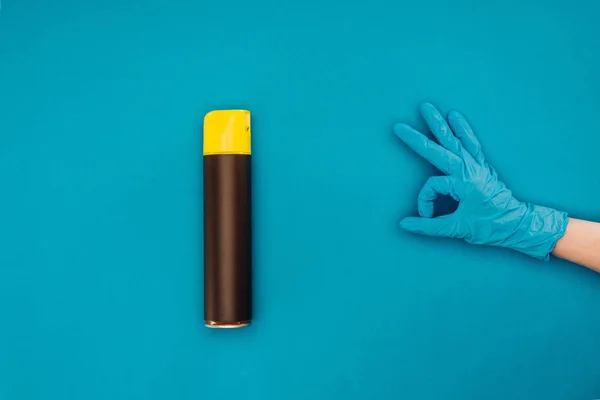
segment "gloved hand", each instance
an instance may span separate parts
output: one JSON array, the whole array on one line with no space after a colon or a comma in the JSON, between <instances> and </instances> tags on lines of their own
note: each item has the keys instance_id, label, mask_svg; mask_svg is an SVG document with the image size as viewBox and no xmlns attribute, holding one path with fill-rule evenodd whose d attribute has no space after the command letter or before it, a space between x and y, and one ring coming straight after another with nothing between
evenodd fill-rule
<instances>
[{"instance_id":1,"label":"gloved hand","mask_svg":"<svg viewBox=\"0 0 600 400\"><path fill-rule=\"evenodd\" d=\"M397 136L410 148L447 175L428 178L418 197L418 211L421 217L411 217L403 219L400 224L402 228L415 233L434 236L461 238L470 243L507 247L546 261L558 241L564 235L568 222L567 214L549 208L523 203L514 198L511 191L499 180L495 171L485 160L481 146L472 129L464 117L456 111L451 111L448 115L448 123L431 104L426 103L421 106L421 112L427 124L439 143L435 143L414 129L404 124L395 124L394 129ZM449 195L459 202L457 210L452 214L434 218L434 200L441 195Z\"/></svg>"}]
</instances>

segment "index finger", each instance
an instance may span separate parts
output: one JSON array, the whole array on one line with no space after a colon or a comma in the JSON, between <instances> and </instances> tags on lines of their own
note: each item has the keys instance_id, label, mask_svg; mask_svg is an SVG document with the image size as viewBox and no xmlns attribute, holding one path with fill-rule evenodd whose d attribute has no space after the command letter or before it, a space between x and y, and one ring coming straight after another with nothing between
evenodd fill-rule
<instances>
[{"instance_id":1,"label":"index finger","mask_svg":"<svg viewBox=\"0 0 600 400\"><path fill-rule=\"evenodd\" d=\"M461 162L457 156L436 143L430 140L422 134L406 124L400 123L394 125L394 132L406 145L441 171L447 175L451 174L453 167Z\"/></svg>"}]
</instances>

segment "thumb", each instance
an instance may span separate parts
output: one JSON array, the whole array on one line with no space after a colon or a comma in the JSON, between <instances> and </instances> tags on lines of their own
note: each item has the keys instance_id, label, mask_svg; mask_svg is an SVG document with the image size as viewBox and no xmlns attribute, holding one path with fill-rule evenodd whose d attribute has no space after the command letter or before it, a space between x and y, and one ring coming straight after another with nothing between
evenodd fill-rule
<instances>
[{"instance_id":1,"label":"thumb","mask_svg":"<svg viewBox=\"0 0 600 400\"><path fill-rule=\"evenodd\" d=\"M454 237L456 234L454 225L446 215L441 217L433 218L427 218L409 217L405 218L400 222L400 226L404 229L410 232L429 236L446 237Z\"/></svg>"}]
</instances>

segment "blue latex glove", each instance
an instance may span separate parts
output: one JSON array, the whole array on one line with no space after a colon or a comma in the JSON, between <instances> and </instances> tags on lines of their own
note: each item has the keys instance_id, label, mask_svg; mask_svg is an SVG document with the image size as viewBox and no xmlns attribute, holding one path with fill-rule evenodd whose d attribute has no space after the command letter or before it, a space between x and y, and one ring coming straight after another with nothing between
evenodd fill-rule
<instances>
[{"instance_id":1,"label":"blue latex glove","mask_svg":"<svg viewBox=\"0 0 600 400\"><path fill-rule=\"evenodd\" d=\"M413 150L447 175L428 178L418 197L418 211L421 217L409 217L400 222L401 227L411 232L433 236L461 238L470 243L507 247L539 259L547 260L557 241L564 235L568 221L567 214L549 208L523 203L514 198L511 191L499 180L495 171L485 160L481 146L472 129L464 117L456 111L451 111L448 115L448 123L431 104L426 103L421 106L421 112L427 124L439 143L435 143L419 132L404 124L395 124L394 130L398 137ZM459 202L457 210L452 214L434 218L434 200L441 195L449 195Z\"/></svg>"}]
</instances>

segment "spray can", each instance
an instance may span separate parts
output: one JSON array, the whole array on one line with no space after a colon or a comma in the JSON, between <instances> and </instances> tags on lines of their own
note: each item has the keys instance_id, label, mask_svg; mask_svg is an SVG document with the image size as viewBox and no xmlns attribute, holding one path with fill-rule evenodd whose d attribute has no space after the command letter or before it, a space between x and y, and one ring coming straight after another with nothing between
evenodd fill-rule
<instances>
[{"instance_id":1,"label":"spray can","mask_svg":"<svg viewBox=\"0 0 600 400\"><path fill-rule=\"evenodd\" d=\"M251 192L251 143L250 112L246 110L216 110L208 113L204 119L203 177L204 189L204 315L206 327L215 328L237 328L250 325L252 314Z\"/></svg>"}]
</instances>

